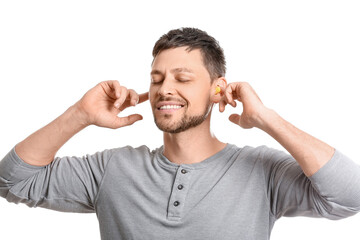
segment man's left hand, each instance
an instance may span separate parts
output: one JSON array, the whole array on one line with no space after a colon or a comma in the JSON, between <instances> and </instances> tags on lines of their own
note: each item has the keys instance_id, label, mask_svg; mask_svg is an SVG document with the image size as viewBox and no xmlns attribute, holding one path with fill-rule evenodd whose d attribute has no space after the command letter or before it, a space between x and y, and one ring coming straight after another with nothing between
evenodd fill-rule
<instances>
[{"instance_id":1,"label":"man's left hand","mask_svg":"<svg viewBox=\"0 0 360 240\"><path fill-rule=\"evenodd\" d=\"M269 109L265 107L261 100L251 86L246 82L237 82L228 84L226 88L222 90L223 96L219 103L219 111L222 112L224 111L227 104L229 104L233 107L236 107L237 103L235 102L237 101L241 102L243 106L243 111L241 115L237 114L233 114L229 116L229 120L234 123L244 128L248 128L257 127L261 129L264 124L264 117L267 113Z\"/></svg>"}]
</instances>

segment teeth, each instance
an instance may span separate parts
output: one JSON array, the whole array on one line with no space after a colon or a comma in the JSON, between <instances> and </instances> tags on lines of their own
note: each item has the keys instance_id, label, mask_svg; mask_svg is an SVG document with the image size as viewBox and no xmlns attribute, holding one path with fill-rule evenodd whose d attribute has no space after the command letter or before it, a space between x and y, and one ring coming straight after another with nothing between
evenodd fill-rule
<instances>
[{"instance_id":1,"label":"teeth","mask_svg":"<svg viewBox=\"0 0 360 240\"><path fill-rule=\"evenodd\" d=\"M178 109L182 107L179 105L164 105L159 108L161 109Z\"/></svg>"}]
</instances>

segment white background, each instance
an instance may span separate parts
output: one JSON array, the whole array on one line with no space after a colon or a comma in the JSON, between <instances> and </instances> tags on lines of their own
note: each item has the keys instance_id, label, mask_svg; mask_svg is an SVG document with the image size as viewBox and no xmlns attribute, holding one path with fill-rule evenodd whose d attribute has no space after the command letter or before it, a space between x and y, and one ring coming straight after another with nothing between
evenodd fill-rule
<instances>
[{"instance_id":1,"label":"white background","mask_svg":"<svg viewBox=\"0 0 360 240\"><path fill-rule=\"evenodd\" d=\"M0 101L1 112L0 123L0 155L4 156L15 144L59 115L75 102L91 87L103 80L116 79L122 84L141 93L148 90L152 47L159 37L171 29L181 27L196 27L204 30L220 41L227 58L227 82L248 81L258 93L264 103L299 128L334 146L360 164L359 142L360 122L359 106L360 100L358 83L360 79L360 6L358 1L222 1L73 1L0 1ZM0 239L100 239L96 214L83 214L63 213L40 209L31 209L26 206L7 203L5 199L0 199ZM162 133L155 127L148 101L123 113L141 112L145 119L130 127L114 130L92 127L87 128L73 138L59 151L57 155L82 155L110 148L128 145L136 147L145 144L152 149L162 145ZM347 219L338 221L306 218L282 218L276 223L272 233L272 239L360 239L360 214ZM238 145L265 145L282 149L276 141L257 129L244 130L228 121L230 113L242 111L240 106L236 109L227 109L225 113L213 112L212 130L220 140Z\"/></svg>"}]
</instances>

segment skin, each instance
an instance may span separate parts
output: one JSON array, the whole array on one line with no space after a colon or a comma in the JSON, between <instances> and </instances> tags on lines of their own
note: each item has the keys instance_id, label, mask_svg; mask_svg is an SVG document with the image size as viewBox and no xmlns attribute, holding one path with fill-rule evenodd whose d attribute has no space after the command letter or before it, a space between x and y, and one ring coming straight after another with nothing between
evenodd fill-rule
<instances>
[{"instance_id":1,"label":"skin","mask_svg":"<svg viewBox=\"0 0 360 240\"><path fill-rule=\"evenodd\" d=\"M154 117L160 126L175 126L179 124L184 116L197 116L206 114L210 109L214 100L214 90L218 82L225 86L226 82L224 78L219 79L212 84L209 73L203 64L202 58L200 50L186 51L186 47L164 50L155 58L152 66L151 83L149 94ZM170 161L180 164L189 164L199 162L211 156L225 147L226 144L219 141L210 131L210 121L211 115L208 113L203 122L195 127L193 127L179 133L175 133L164 132L164 154ZM168 99L175 103L184 103L183 107L177 110L164 112L156 108L156 104L161 104L161 99ZM220 96L216 98L220 101Z\"/></svg>"},{"instance_id":2,"label":"skin","mask_svg":"<svg viewBox=\"0 0 360 240\"><path fill-rule=\"evenodd\" d=\"M115 80L101 82L85 94L81 99L55 120L17 144L16 149L17 154L26 162L33 165L42 166L50 163L61 146L74 135L89 125L93 125L115 129L130 125L143 118L139 113L123 117L116 116L122 111L128 107L150 100L155 120L160 129L164 129L164 154L170 161L180 164L188 164L200 162L216 153L224 148L226 144L218 140L210 130L210 121L213 105L218 103L220 112L224 111L227 106L236 107L239 103L243 105L243 112L239 114L232 114L228 119L243 128L250 128L257 127L270 135L282 145L297 161L306 175L311 176L330 160L335 150L327 144L298 129L282 118L273 110L266 107L249 84L245 82L236 82L228 84L224 77L216 79L211 83L210 76L205 67L199 50L187 51L183 47L161 51L153 61L151 76L152 81L148 93L139 94L122 86ZM160 110L159 107L164 104L181 105L181 109L171 110ZM220 86L222 92L215 94L215 86ZM188 124L188 128L177 130L180 126Z\"/></svg>"}]
</instances>

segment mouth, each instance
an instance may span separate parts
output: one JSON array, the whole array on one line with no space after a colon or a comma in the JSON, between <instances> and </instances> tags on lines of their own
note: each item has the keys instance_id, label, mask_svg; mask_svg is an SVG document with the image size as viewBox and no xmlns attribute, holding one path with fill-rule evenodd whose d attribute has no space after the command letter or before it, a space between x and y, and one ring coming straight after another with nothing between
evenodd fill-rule
<instances>
[{"instance_id":1,"label":"mouth","mask_svg":"<svg viewBox=\"0 0 360 240\"><path fill-rule=\"evenodd\" d=\"M160 107L159 106L158 110L174 110L179 109L183 107L183 105L164 105Z\"/></svg>"},{"instance_id":2,"label":"mouth","mask_svg":"<svg viewBox=\"0 0 360 240\"><path fill-rule=\"evenodd\" d=\"M156 105L156 109L163 112L173 112L183 108L185 105L181 103L169 102L161 102Z\"/></svg>"}]
</instances>

